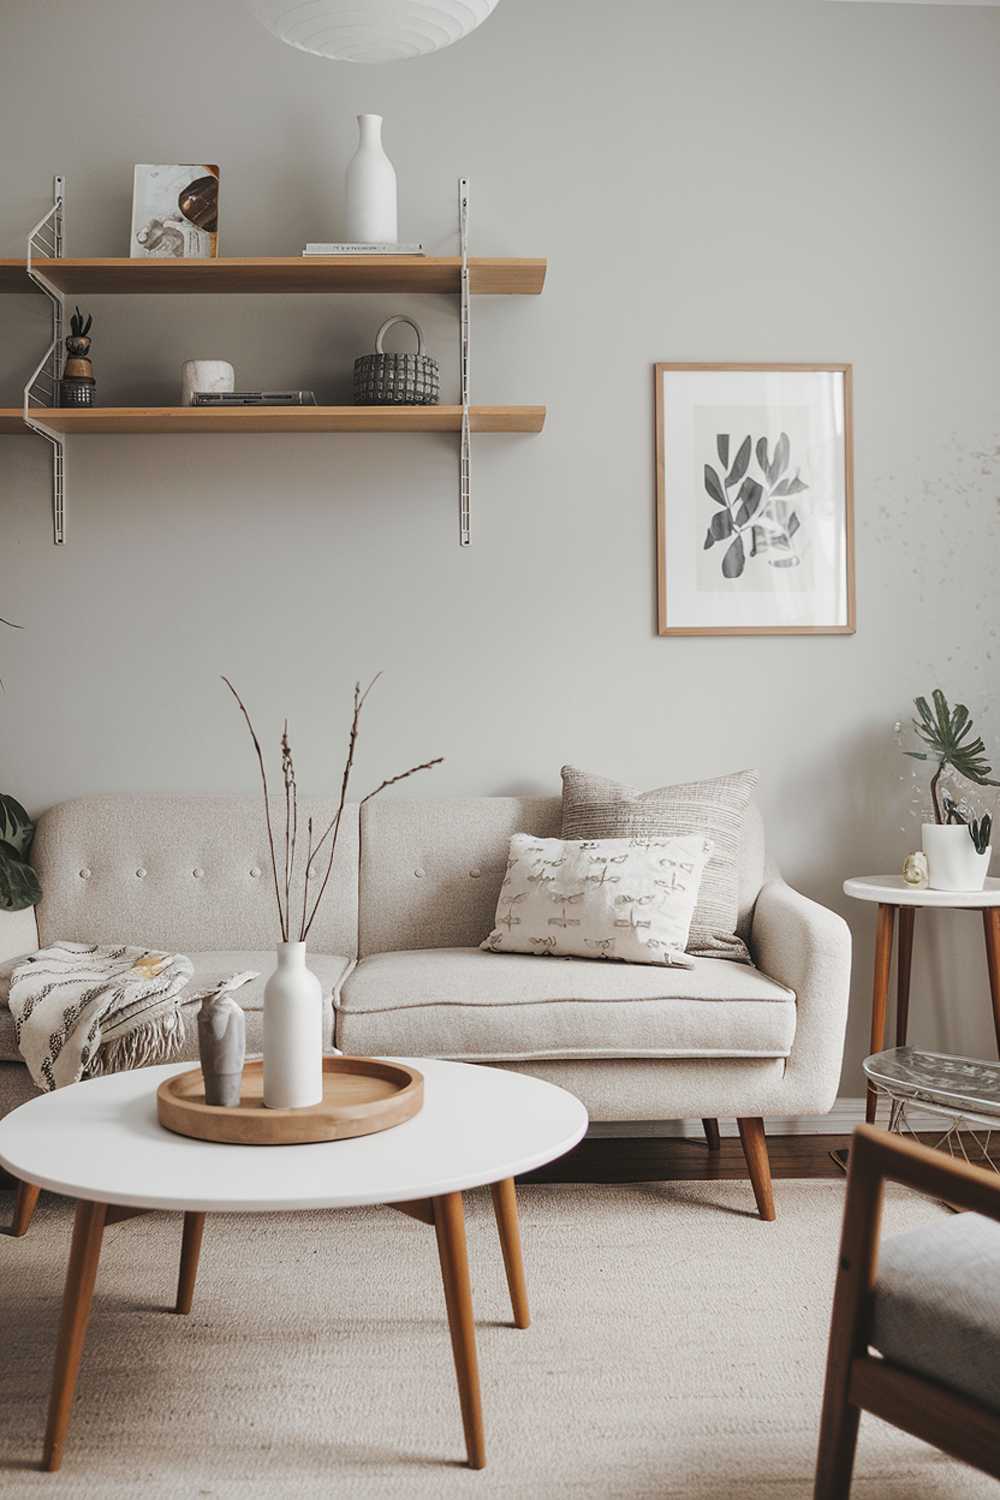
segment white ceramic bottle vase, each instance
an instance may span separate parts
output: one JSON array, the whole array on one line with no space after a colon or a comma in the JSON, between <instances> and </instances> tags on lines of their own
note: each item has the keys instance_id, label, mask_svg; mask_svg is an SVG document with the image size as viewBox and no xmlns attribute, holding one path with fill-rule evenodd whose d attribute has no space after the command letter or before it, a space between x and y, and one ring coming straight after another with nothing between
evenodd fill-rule
<instances>
[{"instance_id":1,"label":"white ceramic bottle vase","mask_svg":"<svg viewBox=\"0 0 1000 1500\"><path fill-rule=\"evenodd\" d=\"M263 1093L265 1106L273 1109L305 1107L319 1103L323 1096L323 1011L322 990L318 978L305 966L306 946L304 942L286 942L277 946L277 967L265 985L263 1019Z\"/></svg>"},{"instance_id":2,"label":"white ceramic bottle vase","mask_svg":"<svg viewBox=\"0 0 1000 1500\"><path fill-rule=\"evenodd\" d=\"M346 173L346 240L351 243L394 243L398 242L396 173L383 148L381 139L382 117L374 114L362 114L357 117L359 130L359 144Z\"/></svg>"}]
</instances>

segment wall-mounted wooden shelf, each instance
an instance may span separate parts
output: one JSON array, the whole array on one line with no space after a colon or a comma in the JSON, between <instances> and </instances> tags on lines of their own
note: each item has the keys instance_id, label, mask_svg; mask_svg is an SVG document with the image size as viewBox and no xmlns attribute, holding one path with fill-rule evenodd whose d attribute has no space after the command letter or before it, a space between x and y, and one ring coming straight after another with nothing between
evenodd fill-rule
<instances>
[{"instance_id":1,"label":"wall-mounted wooden shelf","mask_svg":"<svg viewBox=\"0 0 1000 1500\"><path fill-rule=\"evenodd\" d=\"M381 256L189 259L71 258L34 258L33 267L63 295L279 293L459 293L461 262L459 257ZM537 295L543 290L547 263L545 259L473 258L469 260L470 291L474 294ZM28 277L26 260L0 260L0 293L39 290Z\"/></svg>"},{"instance_id":2,"label":"wall-mounted wooden shelf","mask_svg":"<svg viewBox=\"0 0 1000 1500\"><path fill-rule=\"evenodd\" d=\"M424 433L461 432L462 406L439 405L435 406L369 407L249 407L222 409L199 407L140 407L36 408L33 414L51 430L62 435L212 433L304 433L315 432ZM537 433L543 429L546 412L545 406L474 406L470 408L470 429L482 433ZM0 409L0 434L29 433L19 408Z\"/></svg>"},{"instance_id":3,"label":"wall-mounted wooden shelf","mask_svg":"<svg viewBox=\"0 0 1000 1500\"><path fill-rule=\"evenodd\" d=\"M469 182L465 176L458 181L458 238L461 255L448 257L394 255L194 259L156 258L70 258L65 253L65 177L54 177L51 207L28 233L26 259L0 259L0 293L36 292L46 297L50 315L50 342L25 384L22 408L0 408L0 435L34 432L51 446L53 541L64 543L66 520L66 445L69 435L161 434L456 433L459 437L459 542L464 547L470 543L471 433L538 433L547 417L544 406L473 406L470 397L471 295L538 295L544 288L546 259L470 257L469 252ZM460 406L179 407L58 407L64 356L65 299L102 295L197 294L448 294L458 296Z\"/></svg>"}]
</instances>

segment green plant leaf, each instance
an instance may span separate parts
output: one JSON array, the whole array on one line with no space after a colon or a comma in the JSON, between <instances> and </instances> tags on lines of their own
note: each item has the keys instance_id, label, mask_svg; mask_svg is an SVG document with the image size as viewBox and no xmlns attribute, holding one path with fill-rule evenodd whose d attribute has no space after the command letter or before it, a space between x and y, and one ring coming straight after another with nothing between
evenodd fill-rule
<instances>
[{"instance_id":1,"label":"green plant leaf","mask_svg":"<svg viewBox=\"0 0 1000 1500\"><path fill-rule=\"evenodd\" d=\"M726 506L727 502L719 477L715 469L710 465L706 464L704 468L704 479L705 487L710 496L720 505Z\"/></svg>"},{"instance_id":2,"label":"green plant leaf","mask_svg":"<svg viewBox=\"0 0 1000 1500\"><path fill-rule=\"evenodd\" d=\"M34 831L34 826L24 807L12 796L0 794L0 839L12 846L17 857L25 858L30 849Z\"/></svg>"},{"instance_id":3,"label":"green plant leaf","mask_svg":"<svg viewBox=\"0 0 1000 1500\"><path fill-rule=\"evenodd\" d=\"M717 434L717 451L720 463L724 469L728 467L729 461L730 438L729 434Z\"/></svg>"},{"instance_id":4,"label":"green plant leaf","mask_svg":"<svg viewBox=\"0 0 1000 1500\"><path fill-rule=\"evenodd\" d=\"M732 579L740 577L745 569L745 555L742 538L737 534L723 557L722 566L722 573L725 578Z\"/></svg>"},{"instance_id":5,"label":"green plant leaf","mask_svg":"<svg viewBox=\"0 0 1000 1500\"><path fill-rule=\"evenodd\" d=\"M37 876L31 866L25 862L9 856L6 852L0 851L0 910L16 911L35 905L41 898L41 891Z\"/></svg>"},{"instance_id":6,"label":"green plant leaf","mask_svg":"<svg viewBox=\"0 0 1000 1500\"><path fill-rule=\"evenodd\" d=\"M713 515L707 531L703 550L707 550L715 543L726 539L733 534L733 522L728 509L718 511Z\"/></svg>"},{"instance_id":7,"label":"green plant leaf","mask_svg":"<svg viewBox=\"0 0 1000 1500\"><path fill-rule=\"evenodd\" d=\"M734 460L732 467L725 480L727 490L742 479L745 474L750 461L751 447L751 437L747 436L741 445Z\"/></svg>"}]
</instances>

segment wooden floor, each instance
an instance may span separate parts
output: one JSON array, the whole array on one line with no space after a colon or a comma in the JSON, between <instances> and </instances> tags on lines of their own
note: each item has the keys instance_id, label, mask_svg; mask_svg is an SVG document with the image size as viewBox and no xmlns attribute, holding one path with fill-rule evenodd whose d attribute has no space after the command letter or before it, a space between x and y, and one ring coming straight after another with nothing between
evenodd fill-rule
<instances>
[{"instance_id":1,"label":"wooden floor","mask_svg":"<svg viewBox=\"0 0 1000 1500\"><path fill-rule=\"evenodd\" d=\"M523 1182L610 1183L681 1180L711 1180L747 1178L747 1167L738 1137L723 1137L719 1152L710 1152L702 1139L671 1137L591 1137L556 1162L518 1180ZM843 1170L831 1159L831 1151L849 1146L850 1135L769 1136L767 1142L773 1178L806 1178L843 1177Z\"/></svg>"}]
</instances>

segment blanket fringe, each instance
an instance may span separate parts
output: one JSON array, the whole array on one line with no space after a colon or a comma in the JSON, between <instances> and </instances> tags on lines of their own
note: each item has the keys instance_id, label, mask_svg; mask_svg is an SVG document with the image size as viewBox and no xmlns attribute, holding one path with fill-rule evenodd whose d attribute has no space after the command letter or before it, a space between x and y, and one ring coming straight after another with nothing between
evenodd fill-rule
<instances>
[{"instance_id":1,"label":"blanket fringe","mask_svg":"<svg viewBox=\"0 0 1000 1500\"><path fill-rule=\"evenodd\" d=\"M187 1038L187 1028L182 1008L146 1022L125 1035L102 1046L86 1069L86 1076L93 1077L171 1061L183 1047Z\"/></svg>"}]
</instances>

